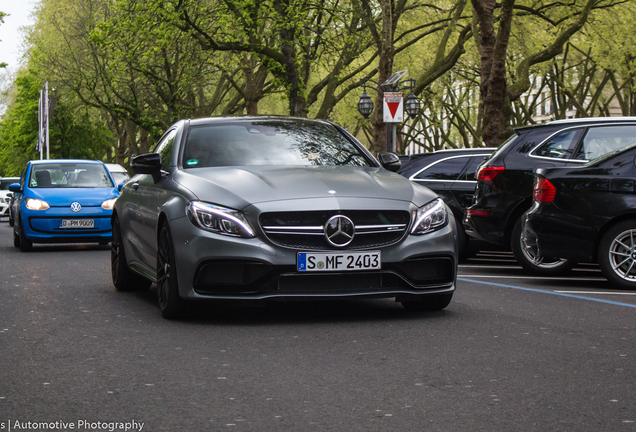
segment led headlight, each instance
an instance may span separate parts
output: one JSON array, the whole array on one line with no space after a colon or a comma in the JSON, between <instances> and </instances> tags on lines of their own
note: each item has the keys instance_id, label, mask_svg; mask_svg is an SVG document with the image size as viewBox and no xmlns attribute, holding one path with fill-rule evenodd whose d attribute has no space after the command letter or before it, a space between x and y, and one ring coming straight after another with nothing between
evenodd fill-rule
<instances>
[{"instance_id":1,"label":"led headlight","mask_svg":"<svg viewBox=\"0 0 636 432\"><path fill-rule=\"evenodd\" d=\"M411 234L420 235L436 230L445 226L448 221L446 207L442 199L439 198L419 208L414 214L415 222L411 231Z\"/></svg>"},{"instance_id":2,"label":"led headlight","mask_svg":"<svg viewBox=\"0 0 636 432\"><path fill-rule=\"evenodd\" d=\"M187 213L193 224L202 229L212 232L220 234L238 237L249 238L256 236L245 218L242 212L235 210L214 205L197 201L189 202L187 209Z\"/></svg>"},{"instance_id":3,"label":"led headlight","mask_svg":"<svg viewBox=\"0 0 636 432\"><path fill-rule=\"evenodd\" d=\"M113 198L105 201L101 204L101 208L105 209L106 210L112 210L114 206L117 199L118 198Z\"/></svg>"},{"instance_id":4,"label":"led headlight","mask_svg":"<svg viewBox=\"0 0 636 432\"><path fill-rule=\"evenodd\" d=\"M45 201L33 198L27 198L25 202L27 209L32 210L46 210L50 208L49 204Z\"/></svg>"}]
</instances>

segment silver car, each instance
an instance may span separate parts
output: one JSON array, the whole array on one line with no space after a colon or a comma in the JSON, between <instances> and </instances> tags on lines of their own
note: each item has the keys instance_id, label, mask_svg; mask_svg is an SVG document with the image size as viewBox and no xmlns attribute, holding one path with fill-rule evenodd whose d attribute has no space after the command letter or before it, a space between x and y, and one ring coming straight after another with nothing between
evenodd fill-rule
<instances>
[{"instance_id":1,"label":"silver car","mask_svg":"<svg viewBox=\"0 0 636 432\"><path fill-rule=\"evenodd\" d=\"M283 117L236 117L177 121L160 139L151 153L134 157L130 168L137 174L124 185L113 212L112 277L117 291L147 289L156 282L160 309L165 318L183 317L191 300L259 299L264 300L358 297L395 298L407 309L422 311L443 309L450 303L456 284L458 247L455 222L447 206L435 193L395 173L401 163L395 154L381 153L378 161L347 131L331 122Z\"/></svg>"}]
</instances>

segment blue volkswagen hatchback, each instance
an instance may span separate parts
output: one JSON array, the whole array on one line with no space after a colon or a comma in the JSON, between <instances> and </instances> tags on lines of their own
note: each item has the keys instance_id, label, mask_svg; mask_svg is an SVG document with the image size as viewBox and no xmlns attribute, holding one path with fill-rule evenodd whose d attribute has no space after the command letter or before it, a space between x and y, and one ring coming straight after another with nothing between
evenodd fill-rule
<instances>
[{"instance_id":1,"label":"blue volkswagen hatchback","mask_svg":"<svg viewBox=\"0 0 636 432\"><path fill-rule=\"evenodd\" d=\"M28 162L20 178L20 183L10 185L9 189L15 193L13 208L14 216L14 225L13 229L14 245L22 251L29 251L34 243L85 243L96 242L102 244L110 242L112 235L111 217L113 206L120 193L106 167L101 161L79 160L41 160Z\"/></svg>"}]
</instances>

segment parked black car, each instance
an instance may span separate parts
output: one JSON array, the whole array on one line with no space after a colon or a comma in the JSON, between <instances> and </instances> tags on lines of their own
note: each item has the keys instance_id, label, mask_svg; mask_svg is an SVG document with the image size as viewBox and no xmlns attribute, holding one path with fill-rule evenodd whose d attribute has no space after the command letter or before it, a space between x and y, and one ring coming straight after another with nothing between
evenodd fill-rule
<instances>
[{"instance_id":1,"label":"parked black car","mask_svg":"<svg viewBox=\"0 0 636 432\"><path fill-rule=\"evenodd\" d=\"M580 262L598 262L603 273L611 283L620 287L634 289L636 285L636 143L626 149L611 153L579 168L562 168L538 169L535 174L534 205L527 214L523 232L523 243L530 256L557 256Z\"/></svg>"},{"instance_id":2,"label":"parked black car","mask_svg":"<svg viewBox=\"0 0 636 432\"><path fill-rule=\"evenodd\" d=\"M533 171L538 168L579 167L598 157L627 146L636 141L636 117L607 117L564 120L555 121L545 124L516 129L515 133L495 151L492 155L479 169L473 204L467 211L464 226L469 236L502 245L509 245L520 265L537 274L555 274L571 269L575 261L545 254L540 257L533 256L523 245L521 228L525 212L532 206Z\"/></svg>"},{"instance_id":3,"label":"parked black car","mask_svg":"<svg viewBox=\"0 0 636 432\"><path fill-rule=\"evenodd\" d=\"M470 245L462 223L465 211L471 204L476 183L476 168L496 149L492 148L463 148L465 149L442 150L430 153L417 154L410 157L402 166L398 173L417 183L427 187L437 193L449 207L452 211L457 223L460 255L463 259L470 254Z\"/></svg>"}]
</instances>

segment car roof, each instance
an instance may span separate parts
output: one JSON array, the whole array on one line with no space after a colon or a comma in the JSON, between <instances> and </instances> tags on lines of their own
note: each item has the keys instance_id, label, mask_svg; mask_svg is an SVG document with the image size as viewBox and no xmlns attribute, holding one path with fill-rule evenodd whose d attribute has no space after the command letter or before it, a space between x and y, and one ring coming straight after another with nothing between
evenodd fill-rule
<instances>
[{"instance_id":1,"label":"car roof","mask_svg":"<svg viewBox=\"0 0 636 432\"><path fill-rule=\"evenodd\" d=\"M515 128L515 131L524 131L537 128L552 127L557 126L570 125L593 124L625 123L636 123L636 117L631 116L624 116L620 117L591 117L568 119L564 119L554 120L547 123L537 124L519 127Z\"/></svg>"},{"instance_id":2,"label":"car roof","mask_svg":"<svg viewBox=\"0 0 636 432\"><path fill-rule=\"evenodd\" d=\"M71 163L82 163L95 164L99 164L103 165L102 161L95 160L73 159L51 159L47 160L31 160L31 164L48 164Z\"/></svg>"},{"instance_id":3,"label":"car roof","mask_svg":"<svg viewBox=\"0 0 636 432\"><path fill-rule=\"evenodd\" d=\"M195 126L209 124L213 124L219 122L236 122L255 121L274 120L297 121L320 123L332 125L333 123L324 120L286 116L221 116L217 117L212 117L193 119L189 120L191 126Z\"/></svg>"},{"instance_id":4,"label":"car roof","mask_svg":"<svg viewBox=\"0 0 636 432\"><path fill-rule=\"evenodd\" d=\"M127 172L127 170L122 166L118 164L105 163L105 164L109 171L114 172Z\"/></svg>"}]
</instances>

